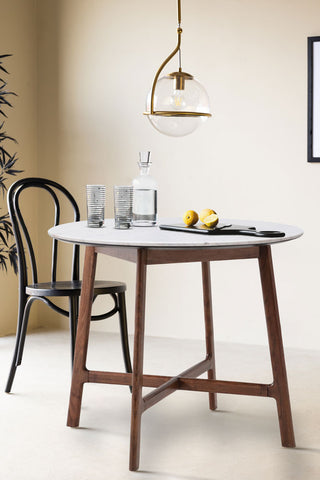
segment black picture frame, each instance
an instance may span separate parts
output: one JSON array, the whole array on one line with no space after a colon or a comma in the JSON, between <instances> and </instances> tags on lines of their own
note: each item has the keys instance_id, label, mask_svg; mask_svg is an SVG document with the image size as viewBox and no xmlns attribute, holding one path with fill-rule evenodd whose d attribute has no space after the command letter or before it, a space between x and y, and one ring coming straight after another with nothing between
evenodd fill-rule
<instances>
[{"instance_id":1,"label":"black picture frame","mask_svg":"<svg viewBox=\"0 0 320 480\"><path fill-rule=\"evenodd\" d=\"M307 127L308 129L308 162L314 163L316 162L320 162L320 36L315 36L311 37L308 37L308 123Z\"/></svg>"}]
</instances>

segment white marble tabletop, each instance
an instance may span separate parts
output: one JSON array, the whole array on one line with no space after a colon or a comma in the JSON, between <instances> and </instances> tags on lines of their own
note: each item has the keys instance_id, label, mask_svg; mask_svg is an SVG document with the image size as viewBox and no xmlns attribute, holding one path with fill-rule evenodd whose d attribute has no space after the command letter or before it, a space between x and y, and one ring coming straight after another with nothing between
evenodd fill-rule
<instances>
[{"instance_id":1,"label":"white marble tabletop","mask_svg":"<svg viewBox=\"0 0 320 480\"><path fill-rule=\"evenodd\" d=\"M221 219L219 223L228 223L239 225L254 227L258 230L276 230L285 232L285 237L260 237L237 235L207 235L203 234L162 230L158 226L148 227L133 227L127 230L114 229L114 219L106 219L103 227L99 228L89 228L86 221L68 223L59 225L50 229L48 233L53 238L66 242L88 245L109 245L143 247L199 247L203 246L210 247L244 246L279 243L295 239L301 236L304 232L299 227L275 223L247 220ZM171 224L182 223L180 219L160 219L159 224Z\"/></svg>"}]
</instances>

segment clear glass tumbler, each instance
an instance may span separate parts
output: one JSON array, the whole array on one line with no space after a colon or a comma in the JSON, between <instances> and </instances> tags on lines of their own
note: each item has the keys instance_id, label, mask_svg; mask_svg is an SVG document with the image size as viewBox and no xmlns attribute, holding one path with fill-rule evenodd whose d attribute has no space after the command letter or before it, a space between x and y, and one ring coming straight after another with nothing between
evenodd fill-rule
<instances>
[{"instance_id":1,"label":"clear glass tumbler","mask_svg":"<svg viewBox=\"0 0 320 480\"><path fill-rule=\"evenodd\" d=\"M120 229L129 229L132 225L132 213L133 191L133 186L114 186L114 210L115 224L115 228Z\"/></svg>"},{"instance_id":2,"label":"clear glass tumbler","mask_svg":"<svg viewBox=\"0 0 320 480\"><path fill-rule=\"evenodd\" d=\"M104 223L105 202L106 194L106 187L103 185L86 185L87 207L87 223L88 227L97 228L102 227Z\"/></svg>"}]
</instances>

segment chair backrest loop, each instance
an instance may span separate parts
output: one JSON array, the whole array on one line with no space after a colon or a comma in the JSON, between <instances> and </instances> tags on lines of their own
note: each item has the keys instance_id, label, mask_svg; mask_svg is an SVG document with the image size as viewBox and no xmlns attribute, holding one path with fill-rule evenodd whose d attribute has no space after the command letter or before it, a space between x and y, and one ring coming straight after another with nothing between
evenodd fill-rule
<instances>
[{"instance_id":1,"label":"chair backrest loop","mask_svg":"<svg viewBox=\"0 0 320 480\"><path fill-rule=\"evenodd\" d=\"M53 201L55 209L53 226L60 224L61 208L59 194L70 202L73 210L73 221L80 221L80 212L77 204L74 198L66 188L54 181L42 178L32 177L28 177L17 181L10 186L7 197L8 205L8 209L11 220L16 243L18 259L19 278L20 288L24 288L28 283L28 273L26 255L24 244L26 244L30 260L32 278L33 284L38 283L38 274L36 258L30 235L20 209L20 197L22 192L31 187L43 189L49 193ZM71 280L79 280L79 246L75 245L73 249ZM58 242L54 239L52 245L51 281L55 283L57 274Z\"/></svg>"}]
</instances>

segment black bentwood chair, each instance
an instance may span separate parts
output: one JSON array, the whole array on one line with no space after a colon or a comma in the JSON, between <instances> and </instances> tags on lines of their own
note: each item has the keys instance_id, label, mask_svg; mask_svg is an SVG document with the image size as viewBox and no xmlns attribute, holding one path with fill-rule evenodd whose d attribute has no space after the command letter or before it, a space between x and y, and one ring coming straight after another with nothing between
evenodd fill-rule
<instances>
[{"instance_id":1,"label":"black bentwood chair","mask_svg":"<svg viewBox=\"0 0 320 480\"><path fill-rule=\"evenodd\" d=\"M17 248L19 276L19 306L15 349L12 363L5 391L10 393L17 366L21 364L27 328L30 309L35 300L40 300L60 314L69 317L71 340L71 357L73 362L75 340L77 325L79 297L81 290L81 282L79 278L79 245L73 246L72 272L70 281L56 281L58 241L53 239L52 250L51 281L45 283L38 283L38 274L35 254L27 228L20 209L20 196L23 191L32 187L46 190L55 204L54 225L58 225L60 221L61 200L68 200L72 207L75 221L80 221L79 209L74 198L64 187L53 181L41 178L24 178L12 184L8 191L8 208L13 228ZM125 367L128 373L132 372L128 341L125 296L126 285L120 282L110 281L95 281L94 288L94 299L99 295L109 294L113 298L114 306L110 311L104 314L92 316L92 320L102 320L108 318L117 313L119 314L121 338ZM46 297L69 297L69 311L65 310L56 305ZM24 246L27 247L32 275L32 283L28 283L27 261Z\"/></svg>"}]
</instances>

